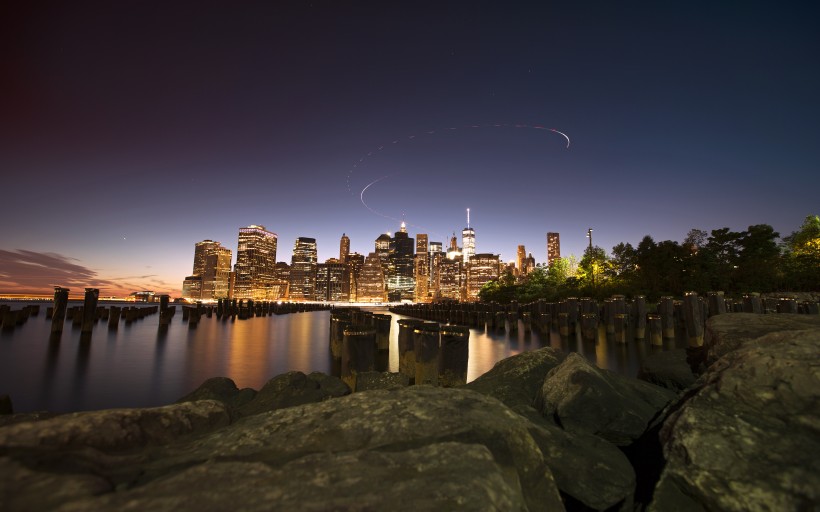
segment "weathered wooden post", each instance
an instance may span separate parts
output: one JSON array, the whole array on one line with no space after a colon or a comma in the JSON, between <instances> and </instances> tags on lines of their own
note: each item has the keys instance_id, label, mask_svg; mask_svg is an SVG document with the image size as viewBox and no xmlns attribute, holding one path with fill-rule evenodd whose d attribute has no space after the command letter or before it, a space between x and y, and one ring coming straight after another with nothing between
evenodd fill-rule
<instances>
[{"instance_id":1,"label":"weathered wooden post","mask_svg":"<svg viewBox=\"0 0 820 512\"><path fill-rule=\"evenodd\" d=\"M615 334L615 318L616 310L612 299L604 299L603 314L603 318L605 319L606 331L607 334Z\"/></svg>"},{"instance_id":2,"label":"weathered wooden post","mask_svg":"<svg viewBox=\"0 0 820 512\"><path fill-rule=\"evenodd\" d=\"M397 322L399 326L398 340L399 372L407 376L410 380L411 384L415 381L415 357L414 333L415 327L423 323L423 321L418 319L401 319Z\"/></svg>"},{"instance_id":3,"label":"weathered wooden post","mask_svg":"<svg viewBox=\"0 0 820 512\"><path fill-rule=\"evenodd\" d=\"M85 335L90 335L93 329L94 324L96 320L96 311L99 294L99 289L91 288L86 288L85 293L83 309L83 313L81 333Z\"/></svg>"},{"instance_id":4,"label":"weathered wooden post","mask_svg":"<svg viewBox=\"0 0 820 512\"><path fill-rule=\"evenodd\" d=\"M388 314L373 314L373 321L376 331L377 350L382 351L389 351L389 342L392 319L392 316Z\"/></svg>"},{"instance_id":5,"label":"weathered wooden post","mask_svg":"<svg viewBox=\"0 0 820 512\"><path fill-rule=\"evenodd\" d=\"M761 299L759 293L750 293L743 296L743 311L748 313L752 313L763 314L763 309Z\"/></svg>"},{"instance_id":6,"label":"weathered wooden post","mask_svg":"<svg viewBox=\"0 0 820 512\"><path fill-rule=\"evenodd\" d=\"M708 315L709 317L720 314L724 314L727 312L726 303L723 291L707 291L708 307Z\"/></svg>"},{"instance_id":7,"label":"weathered wooden post","mask_svg":"<svg viewBox=\"0 0 820 512\"><path fill-rule=\"evenodd\" d=\"M778 302L776 307L777 313L798 314L798 308L796 300L792 298L781 298Z\"/></svg>"},{"instance_id":8,"label":"weathered wooden post","mask_svg":"<svg viewBox=\"0 0 820 512\"><path fill-rule=\"evenodd\" d=\"M65 321L66 310L68 299L69 289L57 286L55 286L54 301L54 310L52 316L52 323L51 332L54 334L61 334L63 330L63 325Z\"/></svg>"},{"instance_id":9,"label":"weathered wooden post","mask_svg":"<svg viewBox=\"0 0 820 512\"><path fill-rule=\"evenodd\" d=\"M598 329L598 316L593 313L581 313L581 332L583 341L592 342L597 341Z\"/></svg>"},{"instance_id":10,"label":"weathered wooden post","mask_svg":"<svg viewBox=\"0 0 820 512\"><path fill-rule=\"evenodd\" d=\"M440 329L439 324L430 322L425 322L414 327L415 377L415 385L427 384L435 386L438 386Z\"/></svg>"},{"instance_id":11,"label":"weathered wooden post","mask_svg":"<svg viewBox=\"0 0 820 512\"><path fill-rule=\"evenodd\" d=\"M700 364L705 362L704 331L704 320L702 314L702 309L697 292L687 292L684 297L683 305L688 339L687 356L687 361L692 369L693 373L699 373Z\"/></svg>"},{"instance_id":12,"label":"weathered wooden post","mask_svg":"<svg viewBox=\"0 0 820 512\"><path fill-rule=\"evenodd\" d=\"M574 334L579 317L579 303L578 298L574 297L570 297L566 299L566 308L568 328L570 334Z\"/></svg>"},{"instance_id":13,"label":"weathered wooden post","mask_svg":"<svg viewBox=\"0 0 820 512\"><path fill-rule=\"evenodd\" d=\"M111 306L110 308L108 320L108 330L117 330L118 328L120 318L121 314L121 308L117 306Z\"/></svg>"},{"instance_id":14,"label":"weathered wooden post","mask_svg":"<svg viewBox=\"0 0 820 512\"><path fill-rule=\"evenodd\" d=\"M615 333L615 341L619 343L627 343L627 330L626 326L627 322L627 315L623 313L616 314L614 319Z\"/></svg>"},{"instance_id":15,"label":"weathered wooden post","mask_svg":"<svg viewBox=\"0 0 820 512\"><path fill-rule=\"evenodd\" d=\"M454 387L460 385L466 384L469 352L469 328L462 326L446 325L441 327L439 384L444 387Z\"/></svg>"},{"instance_id":16,"label":"weathered wooden post","mask_svg":"<svg viewBox=\"0 0 820 512\"><path fill-rule=\"evenodd\" d=\"M532 330L532 323L531 312L526 311L521 314L522 325L525 333L530 333Z\"/></svg>"},{"instance_id":17,"label":"weathered wooden post","mask_svg":"<svg viewBox=\"0 0 820 512\"><path fill-rule=\"evenodd\" d=\"M663 335L661 319L660 315L654 314L648 314L647 317L651 345L656 346L663 346Z\"/></svg>"},{"instance_id":18,"label":"weathered wooden post","mask_svg":"<svg viewBox=\"0 0 820 512\"><path fill-rule=\"evenodd\" d=\"M344 338L344 330L352 325L350 313L343 310L341 311L332 311L330 317L330 346L331 354L333 359L341 359L342 357Z\"/></svg>"},{"instance_id":19,"label":"weathered wooden post","mask_svg":"<svg viewBox=\"0 0 820 512\"><path fill-rule=\"evenodd\" d=\"M558 315L558 321L559 333L561 337L567 337L569 334L569 323L568 321L569 317L568 313L564 312L560 312Z\"/></svg>"},{"instance_id":20,"label":"weathered wooden post","mask_svg":"<svg viewBox=\"0 0 820 512\"><path fill-rule=\"evenodd\" d=\"M634 298L632 304L632 314L635 319L635 324L634 339L644 339L646 330L646 316L647 312L645 296L640 295L635 297Z\"/></svg>"},{"instance_id":21,"label":"weathered wooden post","mask_svg":"<svg viewBox=\"0 0 820 512\"><path fill-rule=\"evenodd\" d=\"M349 386L352 391L356 391L356 383L358 374L363 372L374 371L375 365L376 329L368 325L350 325L343 330L343 346L341 366L341 379Z\"/></svg>"},{"instance_id":22,"label":"weathered wooden post","mask_svg":"<svg viewBox=\"0 0 820 512\"><path fill-rule=\"evenodd\" d=\"M662 333L664 338L675 338L674 309L674 301L672 297L661 297L661 298L658 304L657 312L661 319L662 327Z\"/></svg>"}]
</instances>

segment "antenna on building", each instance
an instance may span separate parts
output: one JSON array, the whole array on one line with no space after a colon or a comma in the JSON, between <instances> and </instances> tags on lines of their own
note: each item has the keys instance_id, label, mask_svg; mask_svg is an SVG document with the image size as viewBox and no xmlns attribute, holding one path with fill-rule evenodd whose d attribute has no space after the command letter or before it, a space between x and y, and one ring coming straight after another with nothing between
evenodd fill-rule
<instances>
[{"instance_id":1,"label":"antenna on building","mask_svg":"<svg viewBox=\"0 0 820 512\"><path fill-rule=\"evenodd\" d=\"M471 227L470 226L470 208L467 208L467 228Z\"/></svg>"}]
</instances>

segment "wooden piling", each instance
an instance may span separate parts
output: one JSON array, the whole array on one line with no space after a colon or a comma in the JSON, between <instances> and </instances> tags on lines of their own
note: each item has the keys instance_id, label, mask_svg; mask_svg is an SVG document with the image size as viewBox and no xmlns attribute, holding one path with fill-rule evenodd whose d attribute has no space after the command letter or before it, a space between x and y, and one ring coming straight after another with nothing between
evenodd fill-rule
<instances>
[{"instance_id":1,"label":"wooden piling","mask_svg":"<svg viewBox=\"0 0 820 512\"><path fill-rule=\"evenodd\" d=\"M661 297L661 298L658 304L657 312L661 319L662 327L662 334L664 338L670 339L675 337L674 312L674 302L673 297Z\"/></svg>"},{"instance_id":2,"label":"wooden piling","mask_svg":"<svg viewBox=\"0 0 820 512\"><path fill-rule=\"evenodd\" d=\"M660 315L654 314L647 315L647 320L649 331L650 342L652 346L663 346L663 335L662 324Z\"/></svg>"},{"instance_id":3,"label":"wooden piling","mask_svg":"<svg viewBox=\"0 0 820 512\"><path fill-rule=\"evenodd\" d=\"M415 382L415 359L414 330L417 325L424 323L422 320L414 319L401 319L397 322L399 326L398 340L399 372L405 375L409 378L411 383Z\"/></svg>"},{"instance_id":4,"label":"wooden piling","mask_svg":"<svg viewBox=\"0 0 820 512\"><path fill-rule=\"evenodd\" d=\"M594 342L597 340L598 330L598 318L597 314L591 313L581 313L581 333L583 341Z\"/></svg>"},{"instance_id":5,"label":"wooden piling","mask_svg":"<svg viewBox=\"0 0 820 512\"><path fill-rule=\"evenodd\" d=\"M373 314L373 322L376 329L376 336L377 350L382 351L388 351L389 349L390 329L391 331L392 316L388 314Z\"/></svg>"},{"instance_id":6,"label":"wooden piling","mask_svg":"<svg viewBox=\"0 0 820 512\"><path fill-rule=\"evenodd\" d=\"M469 352L469 328L462 326L446 325L441 327L440 336L440 355L439 384L444 387L453 387L466 384Z\"/></svg>"},{"instance_id":7,"label":"wooden piling","mask_svg":"<svg viewBox=\"0 0 820 512\"><path fill-rule=\"evenodd\" d=\"M638 296L634 297L631 308L633 317L635 321L634 339L644 339L646 331L646 316L647 312L645 296Z\"/></svg>"},{"instance_id":8,"label":"wooden piling","mask_svg":"<svg viewBox=\"0 0 820 512\"><path fill-rule=\"evenodd\" d=\"M110 308L108 320L108 330L117 330L118 328L120 318L121 314L121 308L116 306L111 306Z\"/></svg>"},{"instance_id":9,"label":"wooden piling","mask_svg":"<svg viewBox=\"0 0 820 512\"><path fill-rule=\"evenodd\" d=\"M65 320L69 289L55 286L54 301L54 310L52 316L52 324L51 333L62 333Z\"/></svg>"},{"instance_id":10,"label":"wooden piling","mask_svg":"<svg viewBox=\"0 0 820 512\"><path fill-rule=\"evenodd\" d=\"M415 375L415 385L421 385L425 384L438 386L439 360L440 327L437 323L425 322L415 326L414 331Z\"/></svg>"},{"instance_id":11,"label":"wooden piling","mask_svg":"<svg viewBox=\"0 0 820 512\"><path fill-rule=\"evenodd\" d=\"M83 311L82 327L81 332L84 334L91 334L96 318L96 312L99 293L99 289L91 288L86 288L85 293Z\"/></svg>"},{"instance_id":12,"label":"wooden piling","mask_svg":"<svg viewBox=\"0 0 820 512\"><path fill-rule=\"evenodd\" d=\"M343 345L341 365L341 379L355 392L356 384L358 374L364 372L375 371L376 329L368 325L350 325L343 330Z\"/></svg>"}]
</instances>

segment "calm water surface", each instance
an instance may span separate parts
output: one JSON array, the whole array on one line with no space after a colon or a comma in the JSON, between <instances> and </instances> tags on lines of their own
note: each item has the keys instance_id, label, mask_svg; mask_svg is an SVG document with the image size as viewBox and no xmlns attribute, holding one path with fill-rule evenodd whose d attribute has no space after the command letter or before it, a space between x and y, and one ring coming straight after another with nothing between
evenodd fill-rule
<instances>
[{"instance_id":1,"label":"calm water surface","mask_svg":"<svg viewBox=\"0 0 820 512\"><path fill-rule=\"evenodd\" d=\"M169 404L193 390L209 377L226 376L234 380L238 387L261 388L271 377L291 370L333 373L329 346L329 312L324 311L224 321L203 316L197 328L189 329L179 310L165 334L158 331L159 314L155 314L127 325L121 321L118 331L109 331L105 320L96 325L90 342L81 341L79 328L66 323L59 342L49 342L51 322L45 319L45 309L51 303L41 303L41 313L15 329L0 331L0 394L11 394L15 412L46 410L59 412L122 407L143 407ZM473 380L490 369L498 360L523 352L548 346L578 352L600 367L635 377L645 356L657 349L642 341L631 341L625 345L607 339L602 329L597 342L583 342L578 338L562 339L554 332L548 338L537 334L488 332L471 329L468 380ZM389 371L398 371L398 319L406 317L393 314L390 342ZM14 309L21 309L25 303L7 303ZM666 350L677 342L669 340Z\"/></svg>"}]
</instances>

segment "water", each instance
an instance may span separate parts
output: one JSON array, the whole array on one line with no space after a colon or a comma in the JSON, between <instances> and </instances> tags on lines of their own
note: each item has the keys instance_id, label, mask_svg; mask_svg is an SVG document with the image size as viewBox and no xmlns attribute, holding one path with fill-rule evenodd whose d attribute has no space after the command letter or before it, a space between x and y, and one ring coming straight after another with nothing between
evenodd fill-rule
<instances>
[{"instance_id":1,"label":"water","mask_svg":"<svg viewBox=\"0 0 820 512\"><path fill-rule=\"evenodd\" d=\"M272 376L292 371L333 373L329 345L329 312L323 311L225 321L203 316L197 328L191 330L178 311L167 331L161 334L158 329L159 315L155 314L127 325L121 321L118 331L109 331L105 320L95 326L90 342L81 341L79 329L67 321L61 340L49 342L51 321L45 319L45 309L51 303L41 303L41 313L15 329L0 331L0 394L11 394L15 412L48 411L61 412L122 407L144 407L166 405L189 393L210 377L223 376L233 379L239 387L261 388ZM549 338L520 330L516 333L488 332L471 329L469 351L468 382L491 369L498 360L523 352L547 346L579 352L597 366L635 377L645 356L657 349L642 341L621 344L608 339L602 329L596 342L582 342L579 336L565 339L552 332ZM390 337L389 371L398 371L398 319L407 317L394 314ZM8 303L14 309L21 309L25 303ZM672 340L666 348L681 344ZM385 310L373 309L379 313L390 313Z\"/></svg>"}]
</instances>

